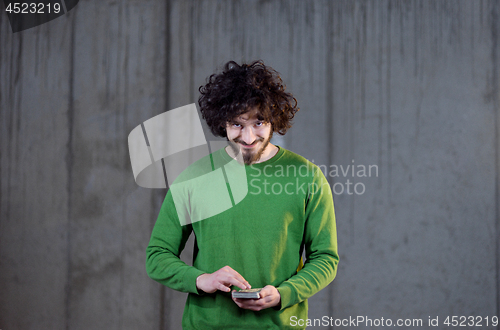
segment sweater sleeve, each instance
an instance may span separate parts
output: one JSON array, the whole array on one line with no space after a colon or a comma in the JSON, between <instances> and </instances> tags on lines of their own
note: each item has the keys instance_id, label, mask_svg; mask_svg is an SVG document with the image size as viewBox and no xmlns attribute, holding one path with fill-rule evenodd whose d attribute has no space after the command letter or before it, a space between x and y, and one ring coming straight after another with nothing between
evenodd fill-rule
<instances>
[{"instance_id":1,"label":"sweater sleeve","mask_svg":"<svg viewBox=\"0 0 500 330\"><path fill-rule=\"evenodd\" d=\"M185 263L179 258L180 254L184 248L187 240L192 231L192 225L187 225L181 226L176 210L170 190L169 190L162 206L156 223L153 229L150 241L146 251L147 256L146 261L146 270L150 278L173 289L183 292L199 293L196 287L196 278L204 272Z\"/></svg>"},{"instance_id":2,"label":"sweater sleeve","mask_svg":"<svg viewBox=\"0 0 500 330\"><path fill-rule=\"evenodd\" d=\"M334 208L332 195L330 187L322 172L316 167L312 184L309 185L308 197L305 208L305 214L306 218L304 236L304 244L306 255L306 261L303 268L299 270L296 274L289 279L285 281L277 288L281 297L281 309L294 305L310 297L328 285L334 279L336 275L339 258L337 247L337 241L336 226Z\"/></svg>"}]
</instances>

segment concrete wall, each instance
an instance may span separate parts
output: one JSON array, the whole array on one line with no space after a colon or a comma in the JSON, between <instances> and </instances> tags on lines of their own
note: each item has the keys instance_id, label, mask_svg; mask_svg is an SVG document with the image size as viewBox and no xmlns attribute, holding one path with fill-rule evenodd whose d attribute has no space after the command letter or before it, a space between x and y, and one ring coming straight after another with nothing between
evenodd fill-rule
<instances>
[{"instance_id":1,"label":"concrete wall","mask_svg":"<svg viewBox=\"0 0 500 330\"><path fill-rule=\"evenodd\" d=\"M12 35L6 16L0 14L0 329L179 329L185 295L160 286L148 278L144 269L145 249L165 191L144 189L134 184L127 147L128 132L151 116L196 101L198 88L209 74L229 60L246 61L261 59L279 71L301 106L293 128L278 143L323 166L334 191L341 259L336 280L310 300L310 318L327 316L339 319L361 316L377 319L422 319L426 326L429 318L439 317L440 327L446 316L500 316L499 268L500 254L500 116L499 71L500 1L154 1L82 1L69 14L41 26ZM348 165L355 166L355 172L341 173ZM190 247L182 257L190 260Z\"/></svg>"}]
</instances>

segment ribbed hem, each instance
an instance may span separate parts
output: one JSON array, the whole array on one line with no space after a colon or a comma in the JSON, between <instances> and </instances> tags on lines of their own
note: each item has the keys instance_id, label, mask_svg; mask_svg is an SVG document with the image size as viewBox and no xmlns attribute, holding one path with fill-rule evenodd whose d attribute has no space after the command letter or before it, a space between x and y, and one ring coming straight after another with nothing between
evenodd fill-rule
<instances>
[{"instance_id":1,"label":"ribbed hem","mask_svg":"<svg viewBox=\"0 0 500 330\"><path fill-rule=\"evenodd\" d=\"M186 283L188 283L187 291L192 293L199 294L200 294L196 286L196 281L197 277L205 273L205 272L202 271L194 267L191 267L184 275L186 279Z\"/></svg>"},{"instance_id":2,"label":"ribbed hem","mask_svg":"<svg viewBox=\"0 0 500 330\"><path fill-rule=\"evenodd\" d=\"M280 294L281 300L281 306L280 310L282 310L294 304L296 299L294 296L294 293L292 287L288 285L284 284L283 284L276 288Z\"/></svg>"}]
</instances>

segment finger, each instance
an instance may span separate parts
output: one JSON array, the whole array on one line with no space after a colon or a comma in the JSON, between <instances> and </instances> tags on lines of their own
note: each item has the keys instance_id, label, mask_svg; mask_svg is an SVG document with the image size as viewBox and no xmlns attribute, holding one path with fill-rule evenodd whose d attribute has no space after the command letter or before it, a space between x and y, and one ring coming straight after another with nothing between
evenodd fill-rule
<instances>
[{"instance_id":1,"label":"finger","mask_svg":"<svg viewBox=\"0 0 500 330\"><path fill-rule=\"evenodd\" d=\"M242 299L236 298L232 300L241 308L248 309L250 309L252 306L252 304L245 300L250 300L248 299Z\"/></svg>"},{"instance_id":2,"label":"finger","mask_svg":"<svg viewBox=\"0 0 500 330\"><path fill-rule=\"evenodd\" d=\"M222 269L224 269L224 271L231 275L235 278L239 280L242 283L249 285L249 284L242 275L237 272L237 271L233 269L229 266L226 266Z\"/></svg>"},{"instance_id":3,"label":"finger","mask_svg":"<svg viewBox=\"0 0 500 330\"><path fill-rule=\"evenodd\" d=\"M262 309L266 308L266 304L262 301L260 301L256 299L237 299L239 300L234 302L241 308L256 311L262 310Z\"/></svg>"},{"instance_id":4,"label":"finger","mask_svg":"<svg viewBox=\"0 0 500 330\"><path fill-rule=\"evenodd\" d=\"M217 289L221 291L228 292L232 291L231 290L230 286L228 286L221 282L220 281L217 285Z\"/></svg>"},{"instance_id":5,"label":"finger","mask_svg":"<svg viewBox=\"0 0 500 330\"><path fill-rule=\"evenodd\" d=\"M264 299L247 299L235 298L235 301L243 306L248 307L260 307L265 305L266 303Z\"/></svg>"},{"instance_id":6,"label":"finger","mask_svg":"<svg viewBox=\"0 0 500 330\"><path fill-rule=\"evenodd\" d=\"M223 279L220 279L220 282L229 287L232 286L236 286L242 289L245 289L250 288L248 283L247 282L243 282L236 278L231 276L227 276Z\"/></svg>"},{"instance_id":7,"label":"finger","mask_svg":"<svg viewBox=\"0 0 500 330\"><path fill-rule=\"evenodd\" d=\"M231 284L239 287L242 289L247 289L251 288L251 285L245 279L243 276L229 266L225 266L223 269L235 279L238 282L231 282Z\"/></svg>"}]
</instances>

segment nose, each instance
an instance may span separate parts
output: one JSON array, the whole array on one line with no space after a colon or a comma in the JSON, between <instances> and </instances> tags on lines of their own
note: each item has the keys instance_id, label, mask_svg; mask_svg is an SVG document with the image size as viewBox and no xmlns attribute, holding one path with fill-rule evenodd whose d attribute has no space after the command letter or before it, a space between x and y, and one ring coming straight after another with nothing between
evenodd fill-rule
<instances>
[{"instance_id":1,"label":"nose","mask_svg":"<svg viewBox=\"0 0 500 330\"><path fill-rule=\"evenodd\" d=\"M246 143L247 144L253 144L251 143L255 142L256 136L252 128L253 127L245 127L242 131L242 135L241 137L242 141Z\"/></svg>"}]
</instances>

